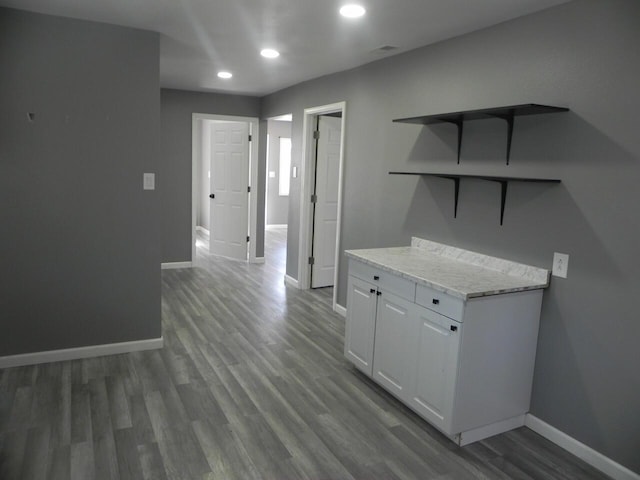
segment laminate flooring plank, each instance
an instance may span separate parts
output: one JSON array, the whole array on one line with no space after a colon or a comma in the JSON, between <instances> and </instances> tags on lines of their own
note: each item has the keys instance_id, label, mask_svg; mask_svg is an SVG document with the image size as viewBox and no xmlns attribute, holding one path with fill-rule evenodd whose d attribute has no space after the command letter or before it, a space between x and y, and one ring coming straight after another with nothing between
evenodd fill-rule
<instances>
[{"instance_id":1,"label":"laminate flooring plank","mask_svg":"<svg viewBox=\"0 0 640 480\"><path fill-rule=\"evenodd\" d=\"M122 377L121 376L115 377L110 376L105 378L106 388L109 407L112 424L112 429L117 430L130 428L133 426L128 402Z\"/></svg>"},{"instance_id":2,"label":"laminate flooring plank","mask_svg":"<svg viewBox=\"0 0 640 480\"><path fill-rule=\"evenodd\" d=\"M286 462L291 456L278 437L260 415L247 417L240 424L230 423L229 427L237 441L242 443L247 454L263 478L286 479L290 479L295 478L295 470L291 470L291 465Z\"/></svg>"},{"instance_id":3,"label":"laminate flooring plank","mask_svg":"<svg viewBox=\"0 0 640 480\"><path fill-rule=\"evenodd\" d=\"M9 387L3 385L0 389L0 433L6 430L11 416L11 412L13 407L14 400L16 393L15 387ZM9 375L5 375L5 377L9 378Z\"/></svg>"},{"instance_id":4,"label":"laminate flooring plank","mask_svg":"<svg viewBox=\"0 0 640 480\"><path fill-rule=\"evenodd\" d=\"M142 472L142 479L147 480L167 480L166 472L162 460L161 454L156 443L149 443L147 444L138 444L137 448Z\"/></svg>"},{"instance_id":5,"label":"laminate flooring plank","mask_svg":"<svg viewBox=\"0 0 640 480\"><path fill-rule=\"evenodd\" d=\"M395 480L399 478L384 464L379 454L365 438L360 437L330 415L326 414L319 416L316 432L325 444L355 478L369 479L380 478Z\"/></svg>"},{"instance_id":6,"label":"laminate flooring plank","mask_svg":"<svg viewBox=\"0 0 640 480\"><path fill-rule=\"evenodd\" d=\"M155 436L147 410L144 399L143 394L137 394L129 397L128 401L130 408L132 428L134 432L137 446L138 445L155 442Z\"/></svg>"},{"instance_id":7,"label":"laminate flooring plank","mask_svg":"<svg viewBox=\"0 0 640 480\"><path fill-rule=\"evenodd\" d=\"M22 386L17 388L12 404L11 412L6 427L6 431L14 431L21 428L24 428L29 425L34 394L32 386Z\"/></svg>"},{"instance_id":8,"label":"laminate flooring plank","mask_svg":"<svg viewBox=\"0 0 640 480\"><path fill-rule=\"evenodd\" d=\"M71 453L70 464L71 480L95 480L95 476L94 453L92 440L85 442L75 443L71 445Z\"/></svg>"},{"instance_id":9,"label":"laminate flooring plank","mask_svg":"<svg viewBox=\"0 0 640 480\"><path fill-rule=\"evenodd\" d=\"M222 409L212 394L207 385L204 381L195 381L187 384L179 385L175 388L184 406L188 416L191 421L208 419L214 425L221 425L229 423Z\"/></svg>"},{"instance_id":10,"label":"laminate flooring plank","mask_svg":"<svg viewBox=\"0 0 640 480\"><path fill-rule=\"evenodd\" d=\"M71 399L71 426L70 431L72 443L77 443L91 441L93 436L92 429L91 410L90 395L89 388L86 384L78 383L72 384Z\"/></svg>"},{"instance_id":11,"label":"laminate flooring plank","mask_svg":"<svg viewBox=\"0 0 640 480\"><path fill-rule=\"evenodd\" d=\"M16 480L20 478L22 469L23 461L25 457L25 447L27 442L28 430L25 428L17 431L6 432L0 435L0 477L4 480Z\"/></svg>"},{"instance_id":12,"label":"laminate flooring plank","mask_svg":"<svg viewBox=\"0 0 640 480\"><path fill-rule=\"evenodd\" d=\"M260 479L264 478L251 460L244 446L234 434L230 424L222 425L213 425L205 419L193 422L193 428L197 439L206 458L211 471L207 478L214 480L243 480Z\"/></svg>"},{"instance_id":13,"label":"laminate flooring plank","mask_svg":"<svg viewBox=\"0 0 640 480\"><path fill-rule=\"evenodd\" d=\"M136 435L132 428L127 429L121 429L114 432L115 445L116 449L119 476L121 480L140 480L143 476L142 467L137 447Z\"/></svg>"},{"instance_id":14,"label":"laminate flooring plank","mask_svg":"<svg viewBox=\"0 0 640 480\"><path fill-rule=\"evenodd\" d=\"M119 480L119 465L114 435L114 431L109 430L97 435L94 434L93 447L95 470L95 476L96 480Z\"/></svg>"},{"instance_id":15,"label":"laminate flooring plank","mask_svg":"<svg viewBox=\"0 0 640 480\"><path fill-rule=\"evenodd\" d=\"M48 480L69 480L71 477L71 445L65 445L57 447L51 449L50 456L49 468L45 478Z\"/></svg>"},{"instance_id":16,"label":"laminate flooring plank","mask_svg":"<svg viewBox=\"0 0 640 480\"><path fill-rule=\"evenodd\" d=\"M180 422L175 422L164 404L164 396L157 392L151 392L145 395L145 401L166 473L169 480L188 480L194 478L200 478L203 474L208 472L209 468L203 453L195 437L190 423Z\"/></svg>"},{"instance_id":17,"label":"laminate flooring plank","mask_svg":"<svg viewBox=\"0 0 640 480\"><path fill-rule=\"evenodd\" d=\"M50 461L49 454L50 447L49 443L51 434L50 428L47 424L46 426L39 426L29 429L27 439L25 446L25 453L21 473L21 479L26 480L46 480Z\"/></svg>"}]
</instances>

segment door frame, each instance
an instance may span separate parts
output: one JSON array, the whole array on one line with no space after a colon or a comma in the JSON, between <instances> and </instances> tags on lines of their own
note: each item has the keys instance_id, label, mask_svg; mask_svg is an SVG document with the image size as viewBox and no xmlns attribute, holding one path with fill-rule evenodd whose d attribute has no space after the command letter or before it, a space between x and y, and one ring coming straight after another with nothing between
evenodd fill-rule
<instances>
[{"instance_id":1,"label":"door frame","mask_svg":"<svg viewBox=\"0 0 640 480\"><path fill-rule=\"evenodd\" d=\"M311 269L308 262L312 249L312 239L313 219L311 197L314 182L315 142L313 136L317 117L324 114L342 113L342 122L338 186L338 207L336 234L336 248L333 297L333 310L343 314L344 308L337 306L337 286L339 275L340 244L342 217L343 185L344 181L344 149L346 134L346 101L334 103L304 109L303 124L301 173L300 202L300 222L298 268L298 288L303 289L309 289L311 281Z\"/></svg>"},{"instance_id":2,"label":"door frame","mask_svg":"<svg viewBox=\"0 0 640 480\"><path fill-rule=\"evenodd\" d=\"M197 168L199 159L201 155L202 129L198 128L199 121L206 120L229 122L243 122L248 124L251 137L249 148L249 184L252 190L249 194L249 263L260 263L265 259L256 257L257 246L256 241L257 235L258 183L258 171L259 121L257 117L234 116L198 113L192 113L192 231L192 244L191 263L195 265L196 253L196 219L198 196L198 183Z\"/></svg>"}]
</instances>

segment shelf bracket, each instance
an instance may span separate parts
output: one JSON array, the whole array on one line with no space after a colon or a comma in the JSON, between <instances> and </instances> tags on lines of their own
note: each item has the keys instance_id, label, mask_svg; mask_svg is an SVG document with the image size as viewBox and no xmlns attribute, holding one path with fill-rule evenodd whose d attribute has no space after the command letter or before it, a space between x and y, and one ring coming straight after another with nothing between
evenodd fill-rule
<instances>
[{"instance_id":1,"label":"shelf bracket","mask_svg":"<svg viewBox=\"0 0 640 480\"><path fill-rule=\"evenodd\" d=\"M457 218L458 202L459 197L460 181L460 177L454 176L450 176L442 175L439 177L448 179L453 181L454 183L454 218Z\"/></svg>"},{"instance_id":2,"label":"shelf bracket","mask_svg":"<svg viewBox=\"0 0 640 480\"><path fill-rule=\"evenodd\" d=\"M506 197L508 184L508 180L498 179L487 179L487 180L496 182L501 185L501 196L500 219L500 225L503 226L504 213L506 201Z\"/></svg>"},{"instance_id":3,"label":"shelf bracket","mask_svg":"<svg viewBox=\"0 0 640 480\"><path fill-rule=\"evenodd\" d=\"M509 113L503 115L501 114L493 114L494 117L502 119L506 121L508 129L507 132L507 140L506 161L506 165L509 165L513 133L514 121L514 113L512 109Z\"/></svg>"},{"instance_id":4,"label":"shelf bracket","mask_svg":"<svg viewBox=\"0 0 640 480\"><path fill-rule=\"evenodd\" d=\"M458 133L457 154L457 164L460 164L461 147L463 135L464 120L462 119L455 120L449 119L445 119L444 122L453 124L457 126Z\"/></svg>"}]
</instances>

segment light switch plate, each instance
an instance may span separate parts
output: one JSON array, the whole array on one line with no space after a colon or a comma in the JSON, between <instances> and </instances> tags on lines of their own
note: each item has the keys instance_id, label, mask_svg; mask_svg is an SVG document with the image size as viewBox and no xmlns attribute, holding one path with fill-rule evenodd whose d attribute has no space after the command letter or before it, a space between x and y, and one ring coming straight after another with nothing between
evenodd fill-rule
<instances>
[{"instance_id":1,"label":"light switch plate","mask_svg":"<svg viewBox=\"0 0 640 480\"><path fill-rule=\"evenodd\" d=\"M276 176L276 172L274 171L269 171L269 178L275 178Z\"/></svg>"},{"instance_id":2,"label":"light switch plate","mask_svg":"<svg viewBox=\"0 0 640 480\"><path fill-rule=\"evenodd\" d=\"M568 267L569 261L569 254L557 253L557 251L554 255L553 262L552 275L558 277L563 278L567 278Z\"/></svg>"},{"instance_id":3,"label":"light switch plate","mask_svg":"<svg viewBox=\"0 0 640 480\"><path fill-rule=\"evenodd\" d=\"M143 176L143 189L146 190L155 190L155 174L153 173L144 173Z\"/></svg>"},{"instance_id":4,"label":"light switch plate","mask_svg":"<svg viewBox=\"0 0 640 480\"><path fill-rule=\"evenodd\" d=\"M292 169L292 176L293 178L297 178L297 166L293 166Z\"/></svg>"}]
</instances>

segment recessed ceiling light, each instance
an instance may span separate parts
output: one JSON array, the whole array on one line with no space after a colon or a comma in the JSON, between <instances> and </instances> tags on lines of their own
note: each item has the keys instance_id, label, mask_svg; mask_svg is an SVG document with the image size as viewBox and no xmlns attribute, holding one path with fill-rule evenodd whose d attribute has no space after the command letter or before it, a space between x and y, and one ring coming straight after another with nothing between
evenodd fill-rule
<instances>
[{"instance_id":1,"label":"recessed ceiling light","mask_svg":"<svg viewBox=\"0 0 640 480\"><path fill-rule=\"evenodd\" d=\"M275 58L279 57L280 53L277 50L269 48L264 48L260 53L263 57L272 59Z\"/></svg>"},{"instance_id":2,"label":"recessed ceiling light","mask_svg":"<svg viewBox=\"0 0 640 480\"><path fill-rule=\"evenodd\" d=\"M342 16L349 18L355 18L362 17L366 12L365 8L360 5L356 4L348 4L341 7L339 11Z\"/></svg>"},{"instance_id":3,"label":"recessed ceiling light","mask_svg":"<svg viewBox=\"0 0 640 480\"><path fill-rule=\"evenodd\" d=\"M219 71L217 75L218 77L224 79L228 79L232 78L233 74L227 71Z\"/></svg>"}]
</instances>

